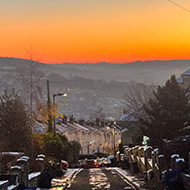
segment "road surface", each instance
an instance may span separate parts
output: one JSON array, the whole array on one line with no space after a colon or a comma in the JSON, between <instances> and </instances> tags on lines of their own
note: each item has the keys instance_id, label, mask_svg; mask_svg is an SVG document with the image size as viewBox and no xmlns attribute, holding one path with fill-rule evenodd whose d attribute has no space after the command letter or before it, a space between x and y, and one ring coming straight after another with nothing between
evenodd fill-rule
<instances>
[{"instance_id":1,"label":"road surface","mask_svg":"<svg viewBox=\"0 0 190 190\"><path fill-rule=\"evenodd\" d=\"M85 169L80 171L74 175L72 179L69 183L65 189L68 190L107 190L135 190L135 187L134 187L130 184L121 176L113 169L114 170L108 170L105 168L94 168L90 169Z\"/></svg>"}]
</instances>

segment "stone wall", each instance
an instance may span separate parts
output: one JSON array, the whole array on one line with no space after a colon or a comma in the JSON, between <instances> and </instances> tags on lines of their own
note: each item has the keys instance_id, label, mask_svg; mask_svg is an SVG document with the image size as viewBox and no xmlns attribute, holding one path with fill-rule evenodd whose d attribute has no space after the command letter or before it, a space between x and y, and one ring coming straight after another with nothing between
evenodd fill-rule
<instances>
[{"instance_id":1,"label":"stone wall","mask_svg":"<svg viewBox=\"0 0 190 190\"><path fill-rule=\"evenodd\" d=\"M0 190L7 190L8 188L9 183L6 179L6 181L0 181Z\"/></svg>"},{"instance_id":2,"label":"stone wall","mask_svg":"<svg viewBox=\"0 0 190 190\"><path fill-rule=\"evenodd\" d=\"M190 175L186 174L181 174L181 178L182 178L185 190L189 190L190 188Z\"/></svg>"},{"instance_id":3,"label":"stone wall","mask_svg":"<svg viewBox=\"0 0 190 190\"><path fill-rule=\"evenodd\" d=\"M39 172L35 172L37 173L33 173L29 174L28 179L28 188L33 188L38 186L38 183L40 176L41 173Z\"/></svg>"}]
</instances>

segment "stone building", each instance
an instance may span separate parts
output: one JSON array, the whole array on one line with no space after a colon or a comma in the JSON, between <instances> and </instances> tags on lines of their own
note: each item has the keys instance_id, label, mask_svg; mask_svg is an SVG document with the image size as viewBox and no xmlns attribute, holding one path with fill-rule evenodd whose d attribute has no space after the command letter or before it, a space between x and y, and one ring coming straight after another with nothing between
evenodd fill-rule
<instances>
[{"instance_id":1,"label":"stone building","mask_svg":"<svg viewBox=\"0 0 190 190\"><path fill-rule=\"evenodd\" d=\"M81 154L91 154L99 152L103 153L114 154L114 144L117 151L121 137L120 131L121 130L116 127L112 126L115 128L103 127L97 128L86 125L82 125L75 123L69 123L65 124L59 123L60 124L56 124L56 132L66 136L67 137L69 141L76 141L80 143L82 148L81 149Z\"/></svg>"},{"instance_id":2,"label":"stone building","mask_svg":"<svg viewBox=\"0 0 190 190\"><path fill-rule=\"evenodd\" d=\"M121 116L119 121L117 123L121 128L121 142L123 145L130 146L134 146L142 142L142 133L139 121L136 120L132 115L128 114L124 111L122 116Z\"/></svg>"}]
</instances>

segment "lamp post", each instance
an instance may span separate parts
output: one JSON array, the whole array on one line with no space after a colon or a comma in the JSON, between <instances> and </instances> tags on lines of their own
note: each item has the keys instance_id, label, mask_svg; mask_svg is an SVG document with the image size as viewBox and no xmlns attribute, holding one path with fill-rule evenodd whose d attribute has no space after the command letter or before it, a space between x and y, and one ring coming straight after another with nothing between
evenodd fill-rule
<instances>
[{"instance_id":1,"label":"lamp post","mask_svg":"<svg viewBox=\"0 0 190 190\"><path fill-rule=\"evenodd\" d=\"M65 93L60 93L56 94L53 94L53 126L54 138L56 133L56 128L55 115L55 100L56 96L62 96L66 97L68 95Z\"/></svg>"}]
</instances>

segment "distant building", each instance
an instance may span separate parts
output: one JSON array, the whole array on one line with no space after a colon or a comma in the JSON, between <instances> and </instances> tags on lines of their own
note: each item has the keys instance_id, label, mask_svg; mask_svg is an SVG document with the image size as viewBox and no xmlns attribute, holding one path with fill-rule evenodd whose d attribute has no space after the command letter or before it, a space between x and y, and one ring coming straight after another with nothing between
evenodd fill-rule
<instances>
[{"instance_id":1,"label":"distant building","mask_svg":"<svg viewBox=\"0 0 190 190\"><path fill-rule=\"evenodd\" d=\"M124 111L122 115L121 114L120 120L116 123L122 128L121 133L121 142L123 145L132 146L137 144L143 140L141 140L142 136L142 133L139 122L130 114L127 114L125 110Z\"/></svg>"},{"instance_id":2,"label":"distant building","mask_svg":"<svg viewBox=\"0 0 190 190\"><path fill-rule=\"evenodd\" d=\"M190 69L188 70L181 74L181 75L177 80L177 82L183 86L185 88L186 88L190 87Z\"/></svg>"},{"instance_id":3,"label":"distant building","mask_svg":"<svg viewBox=\"0 0 190 190\"><path fill-rule=\"evenodd\" d=\"M117 124L122 128L121 133L121 143L124 145L130 146L134 146L142 142L142 134L141 127L139 121L118 121Z\"/></svg>"},{"instance_id":4,"label":"distant building","mask_svg":"<svg viewBox=\"0 0 190 190\"><path fill-rule=\"evenodd\" d=\"M120 121L136 121L136 120L131 114L127 114L125 110L124 110L123 114L120 118Z\"/></svg>"}]
</instances>

